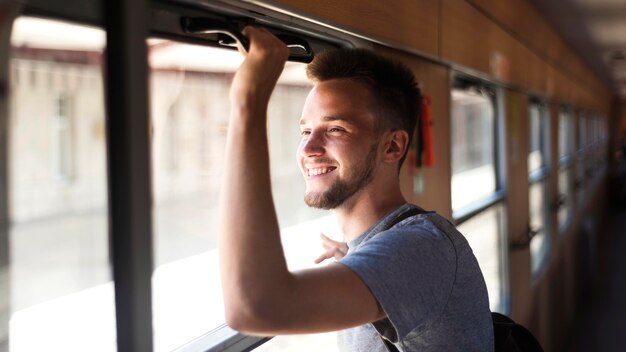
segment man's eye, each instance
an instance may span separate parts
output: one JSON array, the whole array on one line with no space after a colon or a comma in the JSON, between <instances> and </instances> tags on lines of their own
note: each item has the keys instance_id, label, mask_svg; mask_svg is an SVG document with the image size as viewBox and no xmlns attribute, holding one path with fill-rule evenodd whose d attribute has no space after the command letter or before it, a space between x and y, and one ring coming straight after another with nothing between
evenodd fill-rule
<instances>
[{"instance_id":1,"label":"man's eye","mask_svg":"<svg viewBox=\"0 0 626 352\"><path fill-rule=\"evenodd\" d=\"M303 131L301 131L301 135L303 136L307 136L311 134L311 131L305 130Z\"/></svg>"},{"instance_id":2,"label":"man's eye","mask_svg":"<svg viewBox=\"0 0 626 352\"><path fill-rule=\"evenodd\" d=\"M334 127L336 128L331 128L327 131L330 132L344 132L344 130L340 128L338 128Z\"/></svg>"}]
</instances>

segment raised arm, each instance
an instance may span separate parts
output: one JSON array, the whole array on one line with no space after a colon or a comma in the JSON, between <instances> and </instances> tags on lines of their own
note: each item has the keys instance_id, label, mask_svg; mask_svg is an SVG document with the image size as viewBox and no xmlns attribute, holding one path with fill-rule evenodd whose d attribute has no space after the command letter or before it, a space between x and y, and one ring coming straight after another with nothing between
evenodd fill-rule
<instances>
[{"instance_id":1,"label":"raised arm","mask_svg":"<svg viewBox=\"0 0 626 352\"><path fill-rule=\"evenodd\" d=\"M250 40L250 49L231 86L231 113L226 146L226 161L220 204L219 249L222 281L227 322L230 326L245 333L267 335L329 331L362 324L380 319L383 315L376 301L366 286L351 270L340 264L332 264L323 268L294 273L288 271L280 240L278 224L272 200L267 135L267 110L269 99L288 56L288 50L282 42L263 29L248 27L243 32Z\"/></svg>"}]
</instances>

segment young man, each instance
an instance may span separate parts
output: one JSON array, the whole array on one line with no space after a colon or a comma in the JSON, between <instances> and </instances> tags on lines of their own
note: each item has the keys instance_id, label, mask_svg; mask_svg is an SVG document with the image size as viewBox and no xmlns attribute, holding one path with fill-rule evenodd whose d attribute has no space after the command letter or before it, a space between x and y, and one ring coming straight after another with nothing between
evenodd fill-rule
<instances>
[{"instance_id":1,"label":"young man","mask_svg":"<svg viewBox=\"0 0 626 352\"><path fill-rule=\"evenodd\" d=\"M380 334L393 342L402 351L488 351L493 349L493 333L485 283L475 258L465 239L447 221L433 213L414 215L381 232L406 211L417 207L408 204L400 192L398 170L407 150L419 107L420 95L414 78L408 69L363 50L340 50L321 55L309 66L308 73L316 82L306 101L300 121L302 136L297 158L306 183L305 201L308 205L334 211L349 248L347 256L341 243L326 241L329 251L318 260L333 257L342 259L324 267L295 272L288 271L280 241L279 230L271 194L266 118L268 101L289 54L285 45L265 30L248 27L243 32L250 40L250 49L231 86L231 117L226 146L226 167L220 207L219 249L227 324L245 334L272 335L342 330L341 343L347 351L387 351Z\"/></svg>"}]
</instances>

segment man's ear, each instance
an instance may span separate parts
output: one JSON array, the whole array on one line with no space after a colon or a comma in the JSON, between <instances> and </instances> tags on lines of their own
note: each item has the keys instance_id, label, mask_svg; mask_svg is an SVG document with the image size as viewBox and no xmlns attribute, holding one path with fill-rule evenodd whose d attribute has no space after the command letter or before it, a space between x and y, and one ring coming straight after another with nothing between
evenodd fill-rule
<instances>
[{"instance_id":1,"label":"man's ear","mask_svg":"<svg viewBox=\"0 0 626 352\"><path fill-rule=\"evenodd\" d=\"M399 161L402 157L409 146L409 134L405 131L399 129L388 132L387 140L385 146L385 150L383 158L383 162L387 162L392 163Z\"/></svg>"}]
</instances>

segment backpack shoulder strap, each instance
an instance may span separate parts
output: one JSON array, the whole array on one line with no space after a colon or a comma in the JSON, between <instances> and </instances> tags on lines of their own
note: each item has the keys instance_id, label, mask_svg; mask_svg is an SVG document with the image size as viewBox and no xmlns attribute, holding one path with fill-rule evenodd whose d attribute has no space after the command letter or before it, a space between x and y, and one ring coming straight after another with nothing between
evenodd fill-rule
<instances>
[{"instance_id":1,"label":"backpack shoulder strap","mask_svg":"<svg viewBox=\"0 0 626 352\"><path fill-rule=\"evenodd\" d=\"M427 213L432 213L422 209L418 207L414 207L405 211L399 215L392 221L386 226L380 230L380 232L385 231L390 229L402 221L406 219L415 215ZM378 334L385 345L386 349L390 352L399 352L397 348L393 343L382 336L382 335Z\"/></svg>"},{"instance_id":2,"label":"backpack shoulder strap","mask_svg":"<svg viewBox=\"0 0 626 352\"><path fill-rule=\"evenodd\" d=\"M426 211L418 207L414 207L405 211L399 215L385 227L380 230L380 232L385 231L391 228L399 223L404 220L415 215L422 214L431 213L433 212L427 211Z\"/></svg>"}]
</instances>

